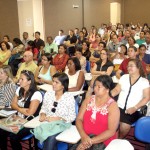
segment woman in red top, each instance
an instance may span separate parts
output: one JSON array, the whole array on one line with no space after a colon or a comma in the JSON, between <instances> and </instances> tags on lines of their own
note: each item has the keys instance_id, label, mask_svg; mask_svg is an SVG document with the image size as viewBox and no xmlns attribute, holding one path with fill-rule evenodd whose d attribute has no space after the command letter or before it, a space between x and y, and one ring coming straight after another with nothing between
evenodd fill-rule
<instances>
[{"instance_id":1,"label":"woman in red top","mask_svg":"<svg viewBox=\"0 0 150 150\"><path fill-rule=\"evenodd\" d=\"M76 125L78 130L81 137L81 143L78 145L77 150L81 149L83 150L89 148L93 145L95 144L102 143L106 146L114 139L116 139L116 133L119 123L120 113L116 102L111 98L110 93L111 88L112 84L112 80L110 76L106 75L102 75L98 77L97 77L94 83L94 90L95 94L90 97L86 99L85 99L81 107L76 121ZM91 134L96 136L91 138L90 136Z\"/></svg>"},{"instance_id":2,"label":"woman in red top","mask_svg":"<svg viewBox=\"0 0 150 150\"><path fill-rule=\"evenodd\" d=\"M59 53L55 56L53 60L53 64L56 68L58 72L63 72L65 69L69 56L70 55L66 54L66 49L67 49L66 45L62 44L60 44L59 47Z\"/></svg>"}]
</instances>

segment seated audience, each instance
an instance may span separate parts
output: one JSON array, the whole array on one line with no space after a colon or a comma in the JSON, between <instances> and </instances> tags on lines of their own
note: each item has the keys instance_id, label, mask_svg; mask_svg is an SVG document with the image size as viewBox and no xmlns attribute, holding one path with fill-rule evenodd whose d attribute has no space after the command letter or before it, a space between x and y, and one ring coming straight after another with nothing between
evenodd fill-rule
<instances>
[{"instance_id":1,"label":"seated audience","mask_svg":"<svg viewBox=\"0 0 150 150\"><path fill-rule=\"evenodd\" d=\"M15 83L13 81L13 77L11 69L11 67L7 65L2 65L4 66L0 67L0 106L1 108L7 106L7 107L10 106L12 100L15 95L16 87Z\"/></svg>"},{"instance_id":2,"label":"seated audience","mask_svg":"<svg viewBox=\"0 0 150 150\"><path fill-rule=\"evenodd\" d=\"M81 69L80 60L79 62L78 58L74 57L72 57L68 59L67 65L68 67L65 71L66 75L67 74L69 78L69 87L68 91L78 91L82 90L84 83L85 80L84 73Z\"/></svg>"},{"instance_id":3,"label":"seated audience","mask_svg":"<svg viewBox=\"0 0 150 150\"><path fill-rule=\"evenodd\" d=\"M81 69L85 74L86 72L86 59L82 54L82 48L78 47L77 47L75 52L75 56L79 59L81 67Z\"/></svg>"},{"instance_id":4,"label":"seated audience","mask_svg":"<svg viewBox=\"0 0 150 150\"><path fill-rule=\"evenodd\" d=\"M44 53L49 53L53 55L58 53L58 45L55 43L53 43L53 39L52 36L48 36L47 39L47 43L45 45L44 49Z\"/></svg>"},{"instance_id":5,"label":"seated audience","mask_svg":"<svg viewBox=\"0 0 150 150\"><path fill-rule=\"evenodd\" d=\"M37 64L38 59L38 55L39 51L38 50L35 46L34 41L30 41L32 40L28 41L26 50L28 50L32 52L33 54L33 59L36 64Z\"/></svg>"},{"instance_id":6,"label":"seated audience","mask_svg":"<svg viewBox=\"0 0 150 150\"><path fill-rule=\"evenodd\" d=\"M127 66L130 59L135 59L137 54L137 48L133 46L131 46L130 48L129 46L127 53L129 58L125 59L124 60L119 67L118 71L116 72L116 76L119 80L122 74L127 74L128 73ZM146 73L146 65L142 60L142 64L145 71Z\"/></svg>"},{"instance_id":7,"label":"seated audience","mask_svg":"<svg viewBox=\"0 0 150 150\"><path fill-rule=\"evenodd\" d=\"M70 55L68 56L73 56L75 52L75 46L77 39L78 38L74 35L74 31L73 30L69 30L69 34L66 38L64 42L64 43L67 47L67 53Z\"/></svg>"},{"instance_id":8,"label":"seated audience","mask_svg":"<svg viewBox=\"0 0 150 150\"><path fill-rule=\"evenodd\" d=\"M43 64L39 66L36 70L35 75L35 79L38 84L42 84L46 83L48 84L52 84L52 76L56 73L56 69L55 66L51 65L52 61L52 55L49 54L51 53L46 53L42 55L41 64Z\"/></svg>"},{"instance_id":9,"label":"seated audience","mask_svg":"<svg viewBox=\"0 0 150 150\"><path fill-rule=\"evenodd\" d=\"M133 38L132 36L128 38L128 43L126 45L128 49L130 46L135 46L138 50L139 46L136 42L134 38L134 36Z\"/></svg>"},{"instance_id":10,"label":"seated audience","mask_svg":"<svg viewBox=\"0 0 150 150\"><path fill-rule=\"evenodd\" d=\"M11 53L11 56L9 60L9 65L11 66L14 77L15 76L18 69L19 62L20 64L22 60L22 58L21 57L23 53L25 50L25 48L22 42L19 38L15 38L13 39L14 45L14 47Z\"/></svg>"},{"instance_id":11,"label":"seated audience","mask_svg":"<svg viewBox=\"0 0 150 150\"><path fill-rule=\"evenodd\" d=\"M63 72L65 69L69 56L70 55L66 54L66 49L67 49L66 45L62 44L60 44L59 47L58 53L53 59L53 65L57 68L55 69L59 72Z\"/></svg>"},{"instance_id":12,"label":"seated audience","mask_svg":"<svg viewBox=\"0 0 150 150\"><path fill-rule=\"evenodd\" d=\"M112 62L109 60L109 54L107 49L102 49L100 55L100 60L95 63L93 67L92 69L91 67L91 71L92 75L96 76L103 75L111 75L111 74L113 70L113 66L114 66Z\"/></svg>"},{"instance_id":13,"label":"seated audience","mask_svg":"<svg viewBox=\"0 0 150 150\"><path fill-rule=\"evenodd\" d=\"M11 105L12 109L17 110L18 112L18 116L20 116L22 118L26 118L29 116L38 116L41 106L42 99L42 95L41 94L37 89L35 82L33 73L31 71L23 70L21 73L19 81L20 85L20 86L16 91L16 93L12 101ZM22 128L17 134L8 132L1 129L0 130L0 149L5 150L7 150L7 138L9 135L10 139L10 142L13 150L21 150L22 148L20 141L22 140L22 138L30 134L30 128ZM14 132L18 131L18 129L14 129Z\"/></svg>"},{"instance_id":14,"label":"seated audience","mask_svg":"<svg viewBox=\"0 0 150 150\"><path fill-rule=\"evenodd\" d=\"M59 35L55 37L55 38L53 42L56 43L59 47L59 45L64 43L66 36L65 34L64 36L64 31L63 30L59 30Z\"/></svg>"},{"instance_id":15,"label":"seated audience","mask_svg":"<svg viewBox=\"0 0 150 150\"><path fill-rule=\"evenodd\" d=\"M25 46L25 50L28 46L28 42L30 41L28 37L28 35L29 37L28 32L23 32L23 36L22 34L23 37L22 42Z\"/></svg>"},{"instance_id":16,"label":"seated audience","mask_svg":"<svg viewBox=\"0 0 150 150\"><path fill-rule=\"evenodd\" d=\"M146 77L141 61L140 61L137 59L130 59L127 66L128 72L130 74L126 74L121 77L118 84L111 92L112 96L115 96L119 94L119 97L117 102L120 109L120 114L121 114L120 118L119 135L120 138L125 138L125 137L128 133L130 129L132 124L137 121L140 117L142 117L139 112L141 107L147 104L150 98L150 86L148 80L144 77Z\"/></svg>"},{"instance_id":17,"label":"seated audience","mask_svg":"<svg viewBox=\"0 0 150 150\"><path fill-rule=\"evenodd\" d=\"M81 149L83 150L91 148L95 149L96 146L98 150L99 148L100 150L99 143L103 149L109 144L112 140L117 138L117 127L118 129L120 115L118 107L114 99L111 98L110 89L111 91L112 78L107 75L102 75L98 77L97 77L94 83L94 91L95 95L92 95L92 96L85 99L82 104L78 115L76 121L76 125L78 130L81 137L81 141L76 147L77 150Z\"/></svg>"},{"instance_id":18,"label":"seated audience","mask_svg":"<svg viewBox=\"0 0 150 150\"><path fill-rule=\"evenodd\" d=\"M13 48L13 45L10 41L10 39L8 35L4 35L3 37L3 41L7 42L9 44L10 48L11 52Z\"/></svg>"},{"instance_id":19,"label":"seated audience","mask_svg":"<svg viewBox=\"0 0 150 150\"><path fill-rule=\"evenodd\" d=\"M21 64L14 79L14 82L17 83L20 77L21 71L26 70L33 72L33 74L34 74L37 68L37 66L33 60L33 53L30 51L26 51L23 55L24 62Z\"/></svg>"},{"instance_id":20,"label":"seated audience","mask_svg":"<svg viewBox=\"0 0 150 150\"><path fill-rule=\"evenodd\" d=\"M98 49L98 46L101 41L101 35L99 34L97 34L95 38L96 38L95 41L91 42L90 46L90 50L91 52L95 50L96 49Z\"/></svg>"},{"instance_id":21,"label":"seated audience","mask_svg":"<svg viewBox=\"0 0 150 150\"><path fill-rule=\"evenodd\" d=\"M142 31L140 33L140 39L137 39L136 42L139 46L144 43L145 43L145 33L146 32Z\"/></svg>"},{"instance_id":22,"label":"seated audience","mask_svg":"<svg viewBox=\"0 0 150 150\"><path fill-rule=\"evenodd\" d=\"M44 121L48 121L50 124L56 121L60 121L59 120L63 121L67 123L70 123L74 121L76 116L75 109L75 101L73 96L67 92L68 90L69 81L68 76L64 73L56 73L53 77L53 81L52 83L53 87L53 91L47 92L45 94L43 104L40 112L40 116L39 120L42 122ZM52 150L57 149L57 142L55 138L58 134L57 133L53 135L48 137L44 142L44 145L43 150Z\"/></svg>"},{"instance_id":23,"label":"seated audience","mask_svg":"<svg viewBox=\"0 0 150 150\"><path fill-rule=\"evenodd\" d=\"M79 37L77 39L76 43L76 47L82 47L83 42L87 41L86 40L86 37L85 39L83 31L80 31L79 33Z\"/></svg>"},{"instance_id":24,"label":"seated audience","mask_svg":"<svg viewBox=\"0 0 150 150\"><path fill-rule=\"evenodd\" d=\"M85 59L89 61L90 55L91 57L91 52L89 50L89 43L87 42L83 42L82 47L82 55L87 58Z\"/></svg>"},{"instance_id":25,"label":"seated audience","mask_svg":"<svg viewBox=\"0 0 150 150\"><path fill-rule=\"evenodd\" d=\"M6 42L4 41L0 43L0 66L7 65L8 65L8 62L11 56L10 45Z\"/></svg>"}]
</instances>

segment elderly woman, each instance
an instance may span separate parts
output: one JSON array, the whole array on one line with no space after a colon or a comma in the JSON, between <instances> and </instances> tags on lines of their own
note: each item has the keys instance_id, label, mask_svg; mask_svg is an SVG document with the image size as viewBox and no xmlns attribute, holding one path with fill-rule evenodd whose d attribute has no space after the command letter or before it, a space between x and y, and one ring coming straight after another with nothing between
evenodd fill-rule
<instances>
[{"instance_id":1,"label":"elderly woman","mask_svg":"<svg viewBox=\"0 0 150 150\"><path fill-rule=\"evenodd\" d=\"M84 150L93 147L100 143L101 143L101 147L103 144L103 147L107 146L112 140L116 138L116 133L119 123L119 119L120 115L119 110L117 104L111 97L110 93L112 81L111 77L107 75L102 75L98 77L97 77L94 83L94 90L95 94L90 97L86 98L82 104L78 116L76 120L76 125L78 130L81 137L81 141L77 147L77 150Z\"/></svg>"},{"instance_id":2,"label":"elderly woman","mask_svg":"<svg viewBox=\"0 0 150 150\"><path fill-rule=\"evenodd\" d=\"M1 108L6 106L10 106L10 104L15 94L16 89L16 85L14 83L12 79L13 79L13 77L10 66L6 65L5 65L1 67L0 68L0 106Z\"/></svg>"},{"instance_id":3,"label":"elderly woman","mask_svg":"<svg viewBox=\"0 0 150 150\"><path fill-rule=\"evenodd\" d=\"M26 118L29 116L37 116L39 113L41 105L42 100L42 96L40 92L37 89L35 82L33 73L31 71L23 70L21 73L21 75L19 81L20 86L16 91L16 93L12 101L11 105L12 109L17 110L18 112L18 116L20 116L22 118ZM11 137L10 138L11 145L13 150L20 150L22 149L21 142L20 144L21 139L29 134L30 134L30 128L24 128L19 131L19 133L18 130L18 128L13 128L15 129L11 129L15 132L18 132L18 133L16 134L12 133L10 134L9 132L2 130L0 130L0 149L7 149L7 136Z\"/></svg>"},{"instance_id":4,"label":"elderly woman","mask_svg":"<svg viewBox=\"0 0 150 150\"><path fill-rule=\"evenodd\" d=\"M41 122L46 121L51 122L59 120L62 120L68 123L69 123L73 122L76 116L75 111L75 101L73 96L67 92L68 90L69 81L68 76L64 73L56 73L53 77L53 84L52 82L53 87L53 91L49 92L48 92L45 94L43 103L42 108L40 112L40 120ZM44 145L43 150L52 150L57 149L56 141L55 136L56 138L57 134L50 136L44 141Z\"/></svg>"},{"instance_id":5,"label":"elderly woman","mask_svg":"<svg viewBox=\"0 0 150 150\"><path fill-rule=\"evenodd\" d=\"M74 91L78 91L82 90L84 83L85 80L84 73L81 69L81 67L79 59L77 57L73 57L68 59L68 64L67 62L68 69L65 70L65 73L68 75L69 79L69 90L70 92Z\"/></svg>"},{"instance_id":6,"label":"elderly woman","mask_svg":"<svg viewBox=\"0 0 150 150\"><path fill-rule=\"evenodd\" d=\"M120 132L119 136L120 138L124 138L128 133L130 129L132 124L140 118L141 116L139 113L141 107L147 104L150 98L150 88L148 80L145 78L145 74L143 69L141 61L137 59L130 59L127 66L129 74L126 74L121 77L118 84L111 92L112 96L115 96L119 94L119 97L117 102L120 109L120 115L121 113L120 120Z\"/></svg>"},{"instance_id":7,"label":"elderly woman","mask_svg":"<svg viewBox=\"0 0 150 150\"><path fill-rule=\"evenodd\" d=\"M48 54L50 53L46 53L42 55L42 65L38 67L35 73L35 79L38 84L42 84L46 83L48 84L52 84L52 76L56 73L56 69L55 66L51 65L53 57L52 59L52 55Z\"/></svg>"}]
</instances>

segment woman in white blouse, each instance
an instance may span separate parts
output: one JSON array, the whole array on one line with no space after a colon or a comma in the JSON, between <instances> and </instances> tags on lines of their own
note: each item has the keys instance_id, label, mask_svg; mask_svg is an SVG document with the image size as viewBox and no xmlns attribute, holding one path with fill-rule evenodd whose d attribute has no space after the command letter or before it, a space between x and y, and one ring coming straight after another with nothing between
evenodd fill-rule
<instances>
[{"instance_id":1,"label":"woman in white blouse","mask_svg":"<svg viewBox=\"0 0 150 150\"><path fill-rule=\"evenodd\" d=\"M140 108L148 103L148 102L150 98L150 90L149 81L145 78L145 74L143 69L141 61L137 59L130 59L130 60L127 67L129 74L126 74L121 77L119 81L119 83L111 92L112 96L115 96L119 94L119 97L117 102L120 109L120 130L119 136L120 138L124 138L128 133L130 129L132 124L140 118L141 116L139 113Z\"/></svg>"},{"instance_id":2,"label":"woman in white blouse","mask_svg":"<svg viewBox=\"0 0 150 150\"><path fill-rule=\"evenodd\" d=\"M46 93L44 97L44 99L41 111L40 112L40 119L39 119L41 122L46 121L50 122L59 120L63 120L68 123L70 123L74 121L76 116L75 109L75 102L74 98L71 94L67 92L68 90L69 81L68 76L64 73L56 73L53 77L53 83L52 81L53 91L47 92ZM50 136L44 141L44 145L43 150L53 150L57 149L56 144L57 142L55 138L58 135L56 134L51 136Z\"/></svg>"}]
</instances>

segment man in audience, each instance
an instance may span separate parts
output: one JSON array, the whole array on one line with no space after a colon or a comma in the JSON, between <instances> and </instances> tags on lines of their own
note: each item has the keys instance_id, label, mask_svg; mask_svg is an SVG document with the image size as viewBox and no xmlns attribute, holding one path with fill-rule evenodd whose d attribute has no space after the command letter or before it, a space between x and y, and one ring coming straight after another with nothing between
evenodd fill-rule
<instances>
[{"instance_id":1,"label":"man in audience","mask_svg":"<svg viewBox=\"0 0 150 150\"><path fill-rule=\"evenodd\" d=\"M128 63L130 59L135 59L137 54L137 48L134 46L130 46L128 49L128 53L127 51L128 55L129 58L125 59L124 59L119 68L117 72L116 71L116 76L119 80L122 74L127 74L128 73L127 68ZM145 73L146 71L146 65L144 61L142 61L142 63Z\"/></svg>"},{"instance_id":2,"label":"man in audience","mask_svg":"<svg viewBox=\"0 0 150 150\"><path fill-rule=\"evenodd\" d=\"M130 34L133 38L134 36L135 41L136 40L140 38L138 34L136 34L136 30L135 27L131 27L131 34Z\"/></svg>"},{"instance_id":3,"label":"man in audience","mask_svg":"<svg viewBox=\"0 0 150 150\"><path fill-rule=\"evenodd\" d=\"M146 47L147 51L146 49L146 54L150 54L150 31L147 31L145 37L145 43L143 43Z\"/></svg>"},{"instance_id":4,"label":"man in audience","mask_svg":"<svg viewBox=\"0 0 150 150\"><path fill-rule=\"evenodd\" d=\"M53 43L53 38L50 36L48 36L47 39L47 43L45 44L44 51L46 53L57 54L58 52L58 47L56 43Z\"/></svg>"},{"instance_id":5,"label":"man in audience","mask_svg":"<svg viewBox=\"0 0 150 150\"><path fill-rule=\"evenodd\" d=\"M124 34L124 38L121 40L121 44L122 42L125 46L128 42L128 38L130 37L130 31L129 30L125 30Z\"/></svg>"},{"instance_id":6,"label":"man in audience","mask_svg":"<svg viewBox=\"0 0 150 150\"><path fill-rule=\"evenodd\" d=\"M25 63L22 63L18 70L15 79L14 77L14 82L17 83L20 77L21 71L24 70L28 70L33 72L34 74L37 68L37 66L33 60L33 53L30 51L26 51L23 56L24 62Z\"/></svg>"},{"instance_id":7,"label":"man in audience","mask_svg":"<svg viewBox=\"0 0 150 150\"><path fill-rule=\"evenodd\" d=\"M75 28L74 30L74 34L77 38L78 40L79 36L79 28Z\"/></svg>"},{"instance_id":8,"label":"man in audience","mask_svg":"<svg viewBox=\"0 0 150 150\"><path fill-rule=\"evenodd\" d=\"M28 42L30 41L28 38L28 32L23 32L23 37L22 42L25 46L25 50L28 46Z\"/></svg>"},{"instance_id":9,"label":"man in audience","mask_svg":"<svg viewBox=\"0 0 150 150\"><path fill-rule=\"evenodd\" d=\"M64 36L64 31L63 30L59 30L59 35L55 37L55 38L53 42L56 43L59 47L59 45L64 43L66 36L65 34Z\"/></svg>"},{"instance_id":10,"label":"man in audience","mask_svg":"<svg viewBox=\"0 0 150 150\"><path fill-rule=\"evenodd\" d=\"M140 33L140 39L137 39L136 42L139 46L144 43L145 43L145 33L146 32L142 31Z\"/></svg>"},{"instance_id":11,"label":"man in audience","mask_svg":"<svg viewBox=\"0 0 150 150\"><path fill-rule=\"evenodd\" d=\"M115 35L112 35L112 42L108 43L108 50L112 53L116 52L118 49L118 47L121 47L119 46L123 43L119 42L117 34L113 34Z\"/></svg>"}]
</instances>

